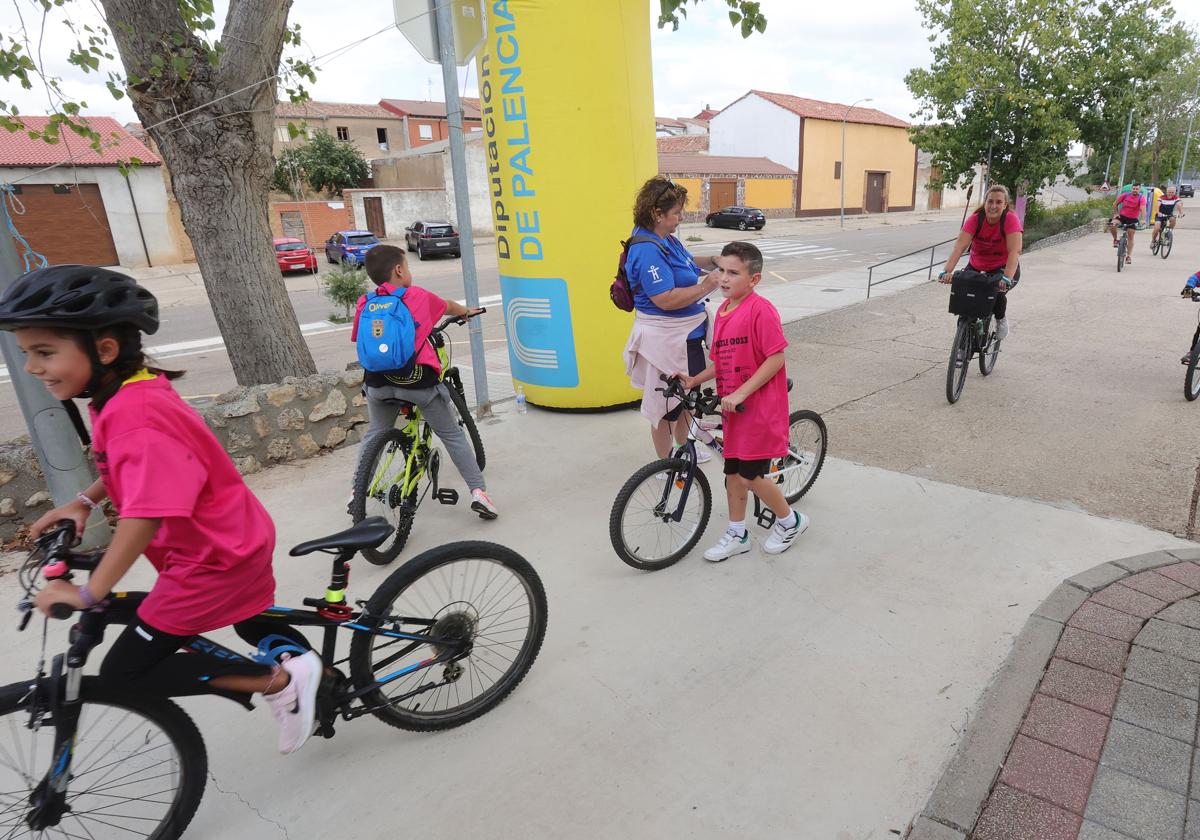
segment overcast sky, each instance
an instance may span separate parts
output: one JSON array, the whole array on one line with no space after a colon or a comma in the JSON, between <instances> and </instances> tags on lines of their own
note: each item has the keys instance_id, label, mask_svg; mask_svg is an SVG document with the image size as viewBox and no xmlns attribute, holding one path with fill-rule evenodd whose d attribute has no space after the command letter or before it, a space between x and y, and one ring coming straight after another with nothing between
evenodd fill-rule
<instances>
[{"instance_id":1,"label":"overcast sky","mask_svg":"<svg viewBox=\"0 0 1200 840\"><path fill-rule=\"evenodd\" d=\"M719 110L752 87L847 104L862 97L872 97L871 106L908 120L917 105L902 82L909 69L929 64L929 44L912 0L859 0L851 5L834 2L797 3L792 0L762 0L769 23L766 33L743 40L729 23L724 0L706 0L693 8L678 31L652 29L655 114L666 117L692 116L707 104ZM440 69L423 61L400 33L391 28L352 51L322 63L316 84L310 86L313 99L372 103L386 97L442 100ZM301 24L307 50L321 56L386 26L394 19L390 0L295 0L289 20ZM62 77L68 95L88 101L87 113L110 115L125 123L136 118L127 102L114 101L103 86L103 75L85 76L64 61L73 38L62 22L63 11L55 10L48 21L42 52L48 71ZM31 0L0 2L0 29L17 32L19 8L35 36L42 13ZM16 102L24 114L47 113L45 91L7 91L0 92L0 99ZM1180 18L1200 27L1200 0L1174 0ZM66 4L79 23L96 23L95 3L82 0ZM460 91L475 94L474 68L460 71ZM602 2L606 0L554 0L562 3ZM220 21L228 2L216 2ZM658 0L647 0L653 20Z\"/></svg>"}]
</instances>

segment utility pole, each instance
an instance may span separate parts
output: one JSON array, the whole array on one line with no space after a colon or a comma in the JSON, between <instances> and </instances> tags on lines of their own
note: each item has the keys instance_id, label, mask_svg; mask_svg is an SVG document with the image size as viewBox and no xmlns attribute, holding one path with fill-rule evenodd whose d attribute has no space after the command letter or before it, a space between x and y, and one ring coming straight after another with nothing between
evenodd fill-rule
<instances>
[{"instance_id":1,"label":"utility pole","mask_svg":"<svg viewBox=\"0 0 1200 840\"><path fill-rule=\"evenodd\" d=\"M1124 185L1129 141L1134 110L1131 106L1128 117L1118 182L1116 190L1119 194Z\"/></svg>"},{"instance_id":2,"label":"utility pole","mask_svg":"<svg viewBox=\"0 0 1200 840\"><path fill-rule=\"evenodd\" d=\"M846 137L846 122L849 114L855 105L860 103L874 101L868 97L856 101L847 108L842 121L840 174L841 189L840 210L840 228L844 229L845 201L845 185L847 174L847 170L845 157Z\"/></svg>"},{"instance_id":3,"label":"utility pole","mask_svg":"<svg viewBox=\"0 0 1200 840\"><path fill-rule=\"evenodd\" d=\"M95 478L87 463L79 437L62 403L54 398L42 383L24 370L24 358L12 332L0 330L0 348L42 472L55 506L61 506L71 501L94 482ZM0 230L0 293L6 291L23 272L15 241L6 230ZM84 547L93 548L106 545L109 535L107 521L99 510L92 512L84 536ZM0 191L0 201L7 200Z\"/></svg>"},{"instance_id":4,"label":"utility pole","mask_svg":"<svg viewBox=\"0 0 1200 840\"><path fill-rule=\"evenodd\" d=\"M1184 172L1190 143L1190 138L1196 111L1196 106L1194 102L1189 118L1188 127L1185 137L1185 145L1177 179L1176 185L1182 182ZM1196 91L1194 95L1194 99L1200 98L1200 79L1198 79Z\"/></svg>"},{"instance_id":5,"label":"utility pole","mask_svg":"<svg viewBox=\"0 0 1200 840\"><path fill-rule=\"evenodd\" d=\"M465 299L468 308L478 308L479 301L469 197L468 177L466 172L462 109L459 97L452 15L449 3L435 2L435 8L437 33L449 130L449 143L464 285ZM481 323L477 317L469 321L469 335L478 417L491 415L491 403L489 393Z\"/></svg>"}]
</instances>

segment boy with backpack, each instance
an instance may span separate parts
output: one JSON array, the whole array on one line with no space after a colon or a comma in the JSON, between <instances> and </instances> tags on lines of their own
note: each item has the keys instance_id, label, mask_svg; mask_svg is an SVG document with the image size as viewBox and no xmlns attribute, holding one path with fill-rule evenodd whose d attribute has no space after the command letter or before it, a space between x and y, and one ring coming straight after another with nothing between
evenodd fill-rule
<instances>
[{"instance_id":1,"label":"boy with backpack","mask_svg":"<svg viewBox=\"0 0 1200 840\"><path fill-rule=\"evenodd\" d=\"M418 406L471 491L471 509L484 519L496 519L499 511L486 492L485 483L471 444L459 424L446 387L440 380L440 360L428 337L443 315L472 317L482 311L469 309L455 301L444 299L414 284L403 250L393 245L378 245L367 252L364 263L368 275L377 288L359 298L350 338L359 348L359 359L366 370L364 381L370 425L360 447L360 459L371 439L394 426L403 401Z\"/></svg>"}]
</instances>

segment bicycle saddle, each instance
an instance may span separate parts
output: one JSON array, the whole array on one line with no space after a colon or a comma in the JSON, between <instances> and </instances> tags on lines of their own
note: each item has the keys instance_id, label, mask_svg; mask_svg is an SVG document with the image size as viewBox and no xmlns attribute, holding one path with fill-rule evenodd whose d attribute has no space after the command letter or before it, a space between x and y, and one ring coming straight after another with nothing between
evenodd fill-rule
<instances>
[{"instance_id":1,"label":"bicycle saddle","mask_svg":"<svg viewBox=\"0 0 1200 840\"><path fill-rule=\"evenodd\" d=\"M328 551L357 550L376 547L389 537L392 532L392 527L383 517L375 516L367 518L350 528L332 535L301 543L290 550L289 556L302 556L318 551Z\"/></svg>"}]
</instances>

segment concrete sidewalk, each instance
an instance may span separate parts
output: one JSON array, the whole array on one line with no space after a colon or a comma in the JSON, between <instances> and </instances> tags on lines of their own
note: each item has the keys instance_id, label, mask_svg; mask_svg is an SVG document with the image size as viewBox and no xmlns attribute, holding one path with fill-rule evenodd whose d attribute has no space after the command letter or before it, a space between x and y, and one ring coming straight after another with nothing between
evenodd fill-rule
<instances>
[{"instance_id":1,"label":"concrete sidewalk","mask_svg":"<svg viewBox=\"0 0 1200 840\"><path fill-rule=\"evenodd\" d=\"M956 487L831 458L801 507L814 525L790 553L769 558L756 551L718 566L703 562L699 550L718 537L727 509L719 497L701 548L669 570L645 575L622 565L608 545L608 513L621 483L651 455L645 423L635 411L582 416L539 411L519 416L509 404L481 429L488 452L488 487L503 510L500 520L484 524L464 507L422 506L406 556L453 539L486 538L511 546L529 558L545 580L551 611L545 646L529 677L503 705L472 725L440 735L406 734L370 719L342 725L336 740L313 742L288 759L273 754L274 725L264 708L248 715L222 699L196 698L183 701L205 733L213 776L190 836L231 838L314 837L352 830L367 837L396 831L428 837L867 838L902 832L927 795L979 696L1029 613L1059 581L1106 558L1189 544L1131 523ZM327 557L287 558L289 545L346 526L342 505L356 452L345 450L250 477L250 483L278 522L277 573L282 603L321 593L327 574ZM17 635L9 624L0 627L0 665L11 680L33 671L38 634ZM392 569L356 563L351 596L364 599ZM983 515L1018 524L1001 540L975 526ZM16 601L12 575L0 578L0 598ZM838 427L830 425L831 453L838 453ZM720 488L718 465L708 464L709 477Z\"/></svg>"}]
</instances>

